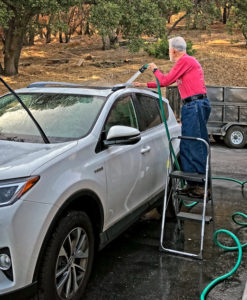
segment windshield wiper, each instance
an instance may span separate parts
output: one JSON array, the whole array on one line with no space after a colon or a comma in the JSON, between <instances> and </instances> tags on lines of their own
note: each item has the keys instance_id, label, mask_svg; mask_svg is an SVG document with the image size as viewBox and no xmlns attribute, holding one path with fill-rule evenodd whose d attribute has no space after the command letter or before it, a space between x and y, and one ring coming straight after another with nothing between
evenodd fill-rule
<instances>
[{"instance_id":1,"label":"windshield wiper","mask_svg":"<svg viewBox=\"0 0 247 300\"><path fill-rule=\"evenodd\" d=\"M50 143L50 142L47 137L43 130L28 108L21 99L9 85L0 77L0 80L9 91L13 94L23 107L26 111L32 120L35 124L43 139L45 143Z\"/></svg>"}]
</instances>

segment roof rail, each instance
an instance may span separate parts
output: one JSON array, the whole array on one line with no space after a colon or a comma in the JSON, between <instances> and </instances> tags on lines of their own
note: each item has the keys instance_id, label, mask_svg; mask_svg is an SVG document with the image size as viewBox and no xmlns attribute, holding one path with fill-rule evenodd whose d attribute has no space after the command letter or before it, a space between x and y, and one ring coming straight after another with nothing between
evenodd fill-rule
<instances>
[{"instance_id":1,"label":"roof rail","mask_svg":"<svg viewBox=\"0 0 247 300\"><path fill-rule=\"evenodd\" d=\"M84 87L83 85L71 83L63 82L46 81L40 81L42 82L37 82L31 83L31 84L27 86L27 88L40 87L52 86L69 87Z\"/></svg>"},{"instance_id":2,"label":"roof rail","mask_svg":"<svg viewBox=\"0 0 247 300\"><path fill-rule=\"evenodd\" d=\"M125 82L127 83L118 84L112 87L112 91L116 91L120 89L129 88L127 87L132 87L134 86L130 83L129 83Z\"/></svg>"}]
</instances>

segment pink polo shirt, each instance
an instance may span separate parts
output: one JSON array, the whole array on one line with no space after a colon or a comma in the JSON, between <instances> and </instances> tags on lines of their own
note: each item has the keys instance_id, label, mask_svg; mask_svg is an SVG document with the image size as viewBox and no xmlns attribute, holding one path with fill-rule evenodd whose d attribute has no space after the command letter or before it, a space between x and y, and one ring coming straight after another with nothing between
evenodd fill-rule
<instances>
[{"instance_id":1,"label":"pink polo shirt","mask_svg":"<svg viewBox=\"0 0 247 300\"><path fill-rule=\"evenodd\" d=\"M195 95L200 94L206 94L206 89L204 81L204 76L202 68L199 62L193 57L188 55L189 54L184 54L176 63L169 73L165 75L159 70L154 73L156 77L159 81L161 87L165 87L170 85L176 81L182 99ZM158 83L154 82L148 82L147 84L148 88L156 88Z\"/></svg>"}]
</instances>

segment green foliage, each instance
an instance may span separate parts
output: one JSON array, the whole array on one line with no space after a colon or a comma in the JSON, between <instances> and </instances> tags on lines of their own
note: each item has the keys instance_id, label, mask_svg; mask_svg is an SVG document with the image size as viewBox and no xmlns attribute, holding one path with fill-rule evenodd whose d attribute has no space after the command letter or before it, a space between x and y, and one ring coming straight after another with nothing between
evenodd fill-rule
<instances>
[{"instance_id":1,"label":"green foliage","mask_svg":"<svg viewBox=\"0 0 247 300\"><path fill-rule=\"evenodd\" d=\"M165 31L165 19L161 16L161 12L158 5L155 1L147 0L129 1L123 0L119 0L123 12L123 16L121 20L121 24L123 29L123 33L126 37L131 39L138 38L143 34L150 35L161 36Z\"/></svg>"},{"instance_id":2,"label":"green foliage","mask_svg":"<svg viewBox=\"0 0 247 300\"><path fill-rule=\"evenodd\" d=\"M149 55L160 59L162 58L167 59L169 59L169 43L167 38L161 38L163 39L158 39L158 41L148 46L144 49ZM193 56L196 52L195 48L194 50L193 47L193 42L189 40L187 43L187 48L186 50L187 54Z\"/></svg>"},{"instance_id":3,"label":"green foliage","mask_svg":"<svg viewBox=\"0 0 247 300\"><path fill-rule=\"evenodd\" d=\"M137 39L130 39L129 42L128 47L130 52L133 53L138 52L144 45L144 43L143 39L139 38L135 38Z\"/></svg>"},{"instance_id":4,"label":"green foliage","mask_svg":"<svg viewBox=\"0 0 247 300\"><path fill-rule=\"evenodd\" d=\"M66 11L72 6L77 4L81 2L80 0L23 0L13 1L15 0L10 1L0 0L0 25L5 27L8 22L8 20L12 17L19 20L23 20L24 25L27 19L31 19L34 15L42 13L50 13L58 11Z\"/></svg>"},{"instance_id":5,"label":"green foliage","mask_svg":"<svg viewBox=\"0 0 247 300\"><path fill-rule=\"evenodd\" d=\"M151 0L140 0L136 1L132 0L128 1L124 0L98 0L95 5L92 6L91 11L91 16L90 20L93 25L98 31L101 36L105 36L110 35L118 29L121 29L124 37L129 40L129 47L132 52L136 52L142 47L143 43L141 39L141 35L154 35L158 37L165 33L165 20L157 3Z\"/></svg>"},{"instance_id":6,"label":"green foliage","mask_svg":"<svg viewBox=\"0 0 247 300\"><path fill-rule=\"evenodd\" d=\"M158 41L157 42L150 45L144 49L149 55L160 59L162 58L169 59L169 43L166 37L162 39L158 39Z\"/></svg>"},{"instance_id":7,"label":"green foliage","mask_svg":"<svg viewBox=\"0 0 247 300\"><path fill-rule=\"evenodd\" d=\"M101 36L104 36L109 35L119 26L122 15L121 7L116 3L110 1L104 0L99 0L96 5L93 5L91 9L91 15L90 20L91 22L98 31Z\"/></svg>"},{"instance_id":8,"label":"green foliage","mask_svg":"<svg viewBox=\"0 0 247 300\"><path fill-rule=\"evenodd\" d=\"M208 29L213 22L213 21L219 17L219 11L217 6L217 2L214 0L204 0L202 1L192 1L190 2L194 5L189 6L188 12L187 23L187 27L191 28L192 29Z\"/></svg>"},{"instance_id":9,"label":"green foliage","mask_svg":"<svg viewBox=\"0 0 247 300\"><path fill-rule=\"evenodd\" d=\"M247 45L247 0L236 0L232 9L232 13L227 23L228 29L230 33L233 33L233 30L236 29L240 29L246 41L246 47Z\"/></svg>"},{"instance_id":10,"label":"green foliage","mask_svg":"<svg viewBox=\"0 0 247 300\"><path fill-rule=\"evenodd\" d=\"M187 40L187 46L186 51L188 55L193 56L196 52L195 48L194 50L193 47L193 43L190 39L188 42Z\"/></svg>"},{"instance_id":11,"label":"green foliage","mask_svg":"<svg viewBox=\"0 0 247 300\"><path fill-rule=\"evenodd\" d=\"M13 13L9 12L7 6L3 3L0 0L0 25L4 28L6 28L8 22L11 17L13 17Z\"/></svg>"}]
</instances>

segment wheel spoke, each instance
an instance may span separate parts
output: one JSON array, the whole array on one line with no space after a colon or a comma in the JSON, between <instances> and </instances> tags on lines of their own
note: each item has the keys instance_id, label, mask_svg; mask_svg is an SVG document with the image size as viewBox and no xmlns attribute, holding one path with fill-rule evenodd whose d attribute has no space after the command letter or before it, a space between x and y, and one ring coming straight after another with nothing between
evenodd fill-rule
<instances>
[{"instance_id":1,"label":"wheel spoke","mask_svg":"<svg viewBox=\"0 0 247 300\"><path fill-rule=\"evenodd\" d=\"M59 257L57 258L61 257L65 257L68 262L68 254L67 254L65 249L64 246L62 246L59 253Z\"/></svg>"},{"instance_id":2,"label":"wheel spoke","mask_svg":"<svg viewBox=\"0 0 247 300\"><path fill-rule=\"evenodd\" d=\"M81 250L80 250L75 254L75 258L82 259L88 259L88 251L84 252Z\"/></svg>"},{"instance_id":3,"label":"wheel spoke","mask_svg":"<svg viewBox=\"0 0 247 300\"><path fill-rule=\"evenodd\" d=\"M67 271L69 266L67 264L66 266L62 268L56 272L56 278L57 278L65 272Z\"/></svg>"},{"instance_id":4,"label":"wheel spoke","mask_svg":"<svg viewBox=\"0 0 247 300\"><path fill-rule=\"evenodd\" d=\"M71 239L71 237L72 236L68 235L68 240L70 252L70 255L69 256L73 255L73 247Z\"/></svg>"},{"instance_id":5,"label":"wheel spoke","mask_svg":"<svg viewBox=\"0 0 247 300\"><path fill-rule=\"evenodd\" d=\"M76 232L77 230L77 233L75 245L75 250L79 249L78 248L78 244L80 240L82 232L81 228L77 228Z\"/></svg>"},{"instance_id":6,"label":"wheel spoke","mask_svg":"<svg viewBox=\"0 0 247 300\"><path fill-rule=\"evenodd\" d=\"M72 277L71 272L71 268L70 268L68 280L66 286L65 297L68 298L70 294L71 286L71 275Z\"/></svg>"},{"instance_id":7,"label":"wheel spoke","mask_svg":"<svg viewBox=\"0 0 247 300\"><path fill-rule=\"evenodd\" d=\"M70 274L70 271L67 271L63 276L57 285L57 291L59 295L61 295L63 288Z\"/></svg>"},{"instance_id":8,"label":"wheel spoke","mask_svg":"<svg viewBox=\"0 0 247 300\"><path fill-rule=\"evenodd\" d=\"M88 261L89 257L89 242L88 237L86 232L83 228L78 226L73 228L67 235L64 240L57 257L57 262L56 266L55 273L56 286L58 295L64 299L68 299L74 296L77 292L83 280L87 270Z\"/></svg>"},{"instance_id":9,"label":"wheel spoke","mask_svg":"<svg viewBox=\"0 0 247 300\"><path fill-rule=\"evenodd\" d=\"M79 265L75 263L74 264L73 262L72 267L77 268L83 272L87 271L86 270L86 269Z\"/></svg>"},{"instance_id":10,"label":"wheel spoke","mask_svg":"<svg viewBox=\"0 0 247 300\"><path fill-rule=\"evenodd\" d=\"M74 266L72 267L73 277L73 291L75 294L78 289L78 285L77 281L78 279L76 275L76 271Z\"/></svg>"},{"instance_id":11,"label":"wheel spoke","mask_svg":"<svg viewBox=\"0 0 247 300\"><path fill-rule=\"evenodd\" d=\"M77 246L76 247L76 251L80 250L82 247L83 243L84 243L86 238L86 234L82 233L81 237Z\"/></svg>"}]
</instances>

